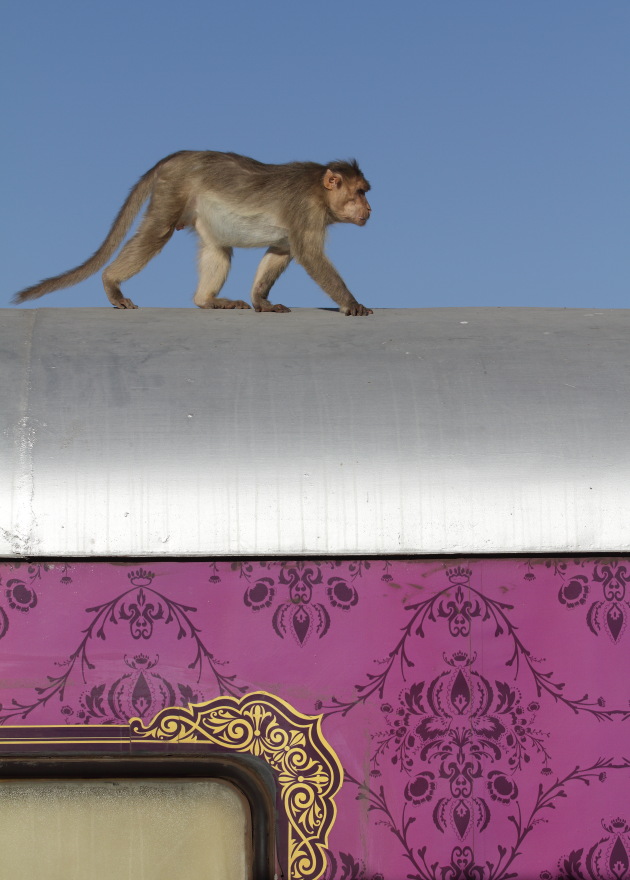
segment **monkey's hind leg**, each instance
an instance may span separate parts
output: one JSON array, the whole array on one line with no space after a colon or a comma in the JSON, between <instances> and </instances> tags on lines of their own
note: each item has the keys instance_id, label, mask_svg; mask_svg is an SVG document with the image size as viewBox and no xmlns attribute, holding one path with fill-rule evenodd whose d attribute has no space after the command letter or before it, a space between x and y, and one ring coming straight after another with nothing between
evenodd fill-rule
<instances>
[{"instance_id":1,"label":"monkey's hind leg","mask_svg":"<svg viewBox=\"0 0 630 880\"><path fill-rule=\"evenodd\" d=\"M195 227L200 239L200 244L198 262L199 277L197 289L193 298L194 302L199 308L208 309L250 309L249 305L245 301L218 297L230 270L233 248L218 245L201 222L197 222Z\"/></svg>"},{"instance_id":2,"label":"monkey's hind leg","mask_svg":"<svg viewBox=\"0 0 630 880\"><path fill-rule=\"evenodd\" d=\"M287 267L291 260L291 254L271 247L266 252L257 269L252 288L251 297L254 308L257 312L291 312L289 308L280 304L273 305L267 300L271 288L277 279Z\"/></svg>"},{"instance_id":3,"label":"monkey's hind leg","mask_svg":"<svg viewBox=\"0 0 630 880\"><path fill-rule=\"evenodd\" d=\"M148 212L136 233L123 248L118 256L103 272L102 279L105 290L110 301L118 309L136 309L137 307L131 300L123 296L119 285L136 274L155 256L159 253L171 237L175 228L174 224L167 227L164 222L154 222Z\"/></svg>"}]
</instances>

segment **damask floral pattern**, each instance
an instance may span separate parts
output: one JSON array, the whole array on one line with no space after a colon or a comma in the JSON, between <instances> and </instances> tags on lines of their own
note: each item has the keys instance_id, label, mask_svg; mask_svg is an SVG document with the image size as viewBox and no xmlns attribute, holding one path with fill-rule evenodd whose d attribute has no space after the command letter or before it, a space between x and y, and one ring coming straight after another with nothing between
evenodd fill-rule
<instances>
[{"instance_id":1,"label":"damask floral pattern","mask_svg":"<svg viewBox=\"0 0 630 880\"><path fill-rule=\"evenodd\" d=\"M23 613L27 613L37 605L37 594L33 587L20 578L14 577L7 580L3 590L6 603L9 609ZM8 633L10 624L9 617L4 607L0 605L0 639L4 638ZM2 580L0 577L0 588L2 585Z\"/></svg>"},{"instance_id":2,"label":"damask floral pattern","mask_svg":"<svg viewBox=\"0 0 630 880\"><path fill-rule=\"evenodd\" d=\"M95 679L96 662L91 659L97 640L107 642L112 627L127 624L131 643L149 641L155 636L158 625L170 629L178 641L188 642L194 653L185 669L197 671L197 684L206 669L211 671L220 694L235 694L245 692L246 686L235 683L236 675L226 675L221 668L224 664L211 653L202 640L191 616L198 609L168 598L150 586L156 574L141 567L126 573L131 586L111 600L85 609L91 617L79 643L68 656L54 663L64 671L46 677L48 683L34 688L35 696L30 700L13 699L0 705L0 723L27 718L57 697L63 704L61 711L66 721L89 723L113 723L126 720L131 716L150 717L167 706L185 705L203 698L203 692L187 683L172 683L153 668L159 664L159 653L150 659L148 654L122 655L121 660L131 672L124 672L109 683ZM22 582L10 578L7 591L21 589L17 595L24 598L25 611L36 605L35 599L27 606L27 589ZM67 691L76 691L77 684L86 688L80 690L74 707L67 698Z\"/></svg>"},{"instance_id":3,"label":"damask floral pattern","mask_svg":"<svg viewBox=\"0 0 630 880\"><path fill-rule=\"evenodd\" d=\"M614 643L618 642L626 629L630 607L630 603L626 597L626 589L630 579L630 572L627 566L619 563L612 562L606 565L595 566L593 572L593 580L600 583L604 599L594 602L590 607L587 618L588 624L591 631L598 635L603 628Z\"/></svg>"},{"instance_id":4,"label":"damask floral pattern","mask_svg":"<svg viewBox=\"0 0 630 880\"><path fill-rule=\"evenodd\" d=\"M433 822L444 833L449 827L462 841L475 830L484 831L491 818L490 800L508 806L519 794L513 774L531 760L531 752L538 753L546 767L548 756L544 742L546 734L534 728L535 715L540 706L534 702L524 708L518 691L505 682L496 681L494 685L472 668L477 656L470 657L464 652L456 652L451 658L443 657L447 669L429 683L419 682L402 692L400 703L396 709L386 702L380 706L390 726L384 733L374 735L377 744L372 757L373 777L381 776L382 759L389 754L391 763L412 777L405 787L405 799L415 805L434 801ZM475 780L486 779L486 792L475 796ZM434 772L421 771L422 767L435 766Z\"/></svg>"},{"instance_id":5,"label":"damask floral pattern","mask_svg":"<svg viewBox=\"0 0 630 880\"><path fill-rule=\"evenodd\" d=\"M607 880L612 877L622 880L630 875L630 827L625 819L617 817L608 822L601 820L605 835L597 840L588 848L580 847L559 860L558 867L554 872L545 870L540 873L541 880L551 880L556 877L560 880Z\"/></svg>"},{"instance_id":6,"label":"damask floral pattern","mask_svg":"<svg viewBox=\"0 0 630 880\"><path fill-rule=\"evenodd\" d=\"M347 611L359 603L359 595L352 583L364 570L369 570L371 562L355 563L349 566L350 577L325 576L323 569L328 568L333 570L342 563L332 563L317 564L299 561L291 564L262 563L263 573L256 574L254 564L248 563L240 566L241 575L250 583L244 594L244 605L256 612L276 604L272 619L272 627L278 637L284 638L290 635L303 646L313 634L322 639L329 630L331 623L330 613L324 603L316 600L317 596L324 597L332 608ZM276 595L281 589L283 598L288 594L288 601L276 602ZM278 570L273 572L274 565Z\"/></svg>"},{"instance_id":7,"label":"damask floral pattern","mask_svg":"<svg viewBox=\"0 0 630 880\"><path fill-rule=\"evenodd\" d=\"M6 724L118 724L134 717L147 727L158 712L222 697L239 700L251 692L268 691L307 715L320 714L323 733L344 765L345 781L337 797L337 815L327 846L326 880L630 880L630 681L624 673L630 664L630 561L621 558L533 559L423 560L302 560L142 562L131 564L37 562L0 564L0 721Z\"/></svg>"},{"instance_id":8,"label":"damask floral pattern","mask_svg":"<svg viewBox=\"0 0 630 880\"><path fill-rule=\"evenodd\" d=\"M630 582L630 568L625 561L608 559L605 562L594 564L590 577L584 574L574 574L569 580L563 580L558 593L558 600L570 610L586 604L589 596L601 583L601 598L590 603L586 614L586 621L589 628L594 635L606 634L615 645L620 641L627 627L630 609L630 602L627 596L627 589Z\"/></svg>"}]
</instances>

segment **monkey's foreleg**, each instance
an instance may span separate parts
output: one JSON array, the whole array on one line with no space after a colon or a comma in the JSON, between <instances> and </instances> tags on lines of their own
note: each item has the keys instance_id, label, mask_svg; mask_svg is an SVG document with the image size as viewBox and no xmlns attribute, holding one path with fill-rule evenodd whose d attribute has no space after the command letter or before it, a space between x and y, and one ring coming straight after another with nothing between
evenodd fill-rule
<instances>
[{"instance_id":1,"label":"monkey's foreleg","mask_svg":"<svg viewBox=\"0 0 630 880\"><path fill-rule=\"evenodd\" d=\"M314 254L306 250L300 254L294 253L295 259L298 260L312 278L338 305L341 312L346 315L357 316L365 316L373 314L372 310L359 303L348 289L336 269L323 252Z\"/></svg>"},{"instance_id":2,"label":"monkey's foreleg","mask_svg":"<svg viewBox=\"0 0 630 880\"><path fill-rule=\"evenodd\" d=\"M271 247L267 251L257 269L252 288L251 297L254 308L257 312L291 312L289 308L280 304L273 305L267 300L271 288L277 279L287 267L291 260L291 255Z\"/></svg>"}]
</instances>

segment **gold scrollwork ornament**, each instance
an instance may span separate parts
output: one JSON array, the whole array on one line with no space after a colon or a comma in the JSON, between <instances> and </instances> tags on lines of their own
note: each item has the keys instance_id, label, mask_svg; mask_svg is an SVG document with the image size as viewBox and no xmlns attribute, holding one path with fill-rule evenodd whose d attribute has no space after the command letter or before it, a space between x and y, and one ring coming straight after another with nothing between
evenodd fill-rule
<instances>
[{"instance_id":1,"label":"gold scrollwork ornament","mask_svg":"<svg viewBox=\"0 0 630 880\"><path fill-rule=\"evenodd\" d=\"M321 732L321 716L303 715L281 698L265 692L253 692L241 698L226 696L184 708L165 708L146 727L139 717L129 720L133 740L155 740L181 743L206 742L224 749L249 754L265 760L275 772L288 825L288 875L291 880L317 880L326 868L325 848L337 813L334 798L343 781L343 771L337 756Z\"/></svg>"}]
</instances>

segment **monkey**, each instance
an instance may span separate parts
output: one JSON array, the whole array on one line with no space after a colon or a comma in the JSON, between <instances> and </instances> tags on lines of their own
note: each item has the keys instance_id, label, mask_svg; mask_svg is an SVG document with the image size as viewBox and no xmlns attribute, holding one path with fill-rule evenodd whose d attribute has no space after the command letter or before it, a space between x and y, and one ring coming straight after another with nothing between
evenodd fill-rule
<instances>
[{"instance_id":1,"label":"monkey","mask_svg":"<svg viewBox=\"0 0 630 880\"><path fill-rule=\"evenodd\" d=\"M118 309L136 309L136 305L121 293L120 284L138 273L164 246L176 230L193 229L199 238L198 285L192 301L202 309L250 309L244 300L231 300L219 296L229 271L234 247L267 247L257 269L251 291L252 304L256 312L290 312L286 306L269 302L269 290L294 258L346 315L365 316L374 312L357 302L324 252L327 227L334 223L366 224L372 210L366 196L370 186L355 160L330 162L326 165L310 162L267 164L238 154L210 151L180 151L163 158L139 179L118 212L105 239L92 256L75 268L17 292L11 302L18 304L82 282L104 266L117 251L145 202L149 203L138 229L102 273L102 280L109 302Z\"/></svg>"}]
</instances>

